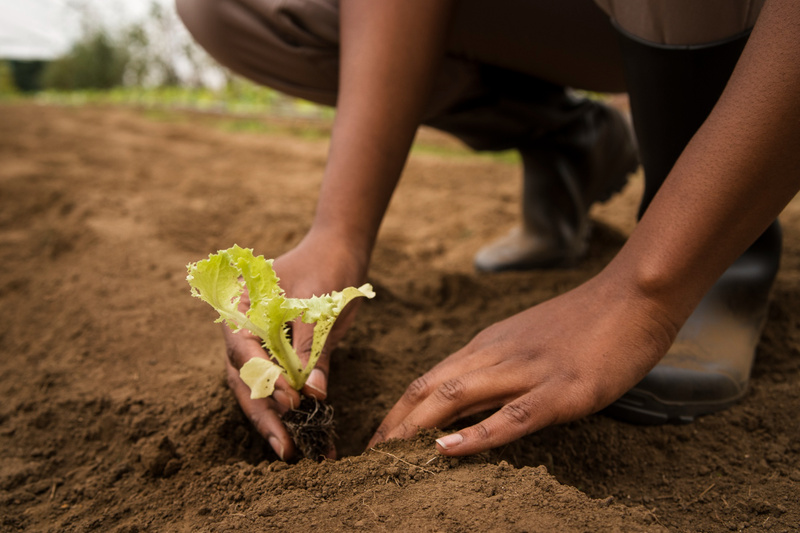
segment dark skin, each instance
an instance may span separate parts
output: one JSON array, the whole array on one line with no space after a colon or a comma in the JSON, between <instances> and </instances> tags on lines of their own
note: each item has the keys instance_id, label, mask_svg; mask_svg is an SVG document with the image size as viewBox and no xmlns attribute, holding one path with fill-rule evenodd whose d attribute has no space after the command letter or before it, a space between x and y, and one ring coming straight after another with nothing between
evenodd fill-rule
<instances>
[{"instance_id":1,"label":"dark skin","mask_svg":"<svg viewBox=\"0 0 800 533\"><path fill-rule=\"evenodd\" d=\"M689 144L624 247L601 273L573 290L491 326L410 385L382 423L370 444L413 435L420 427L443 427L466 415L497 409L488 419L439 440L436 449L446 455L468 455L496 447L552 424L570 421L602 409L636 384L665 354L685 320L716 279L759 236L800 188L800 5L794 0L768 0L726 90L711 115ZM307 236L296 248L276 260L275 267L289 296L304 297L363 283L380 223L398 180L441 57L454 2L342 0L341 5L342 43L338 112L315 220ZM226 333L231 386L243 409L281 457L290 458L295 450L276 414L297 403L297 393L280 381L274 399L254 401L234 370L252 356L266 357L257 340L243 334ZM351 308L332 333L316 373L302 392L324 398L331 351L353 318ZM310 335L308 327L295 325L296 345L307 358ZM325 249L330 258L324 273L314 268L317 250Z\"/></svg>"}]
</instances>

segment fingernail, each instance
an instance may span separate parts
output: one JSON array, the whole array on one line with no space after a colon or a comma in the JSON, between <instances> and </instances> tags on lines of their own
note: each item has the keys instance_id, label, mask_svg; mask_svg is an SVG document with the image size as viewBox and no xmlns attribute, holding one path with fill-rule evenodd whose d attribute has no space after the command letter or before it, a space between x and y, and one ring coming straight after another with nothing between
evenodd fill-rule
<instances>
[{"instance_id":1,"label":"fingernail","mask_svg":"<svg viewBox=\"0 0 800 533\"><path fill-rule=\"evenodd\" d=\"M306 385L312 389L320 393L323 397L327 396L326 389L327 382L325 375L321 370L317 369L313 369L309 376L308 380L306 381Z\"/></svg>"},{"instance_id":2,"label":"fingernail","mask_svg":"<svg viewBox=\"0 0 800 533\"><path fill-rule=\"evenodd\" d=\"M436 443L446 450L456 446L462 443L464 439L461 434L456 433L443 437L436 439Z\"/></svg>"},{"instance_id":3,"label":"fingernail","mask_svg":"<svg viewBox=\"0 0 800 533\"><path fill-rule=\"evenodd\" d=\"M281 390L276 390L273 394L273 399L280 404L284 406L288 405L291 410L295 409L295 404L294 400L293 395Z\"/></svg>"},{"instance_id":4,"label":"fingernail","mask_svg":"<svg viewBox=\"0 0 800 533\"><path fill-rule=\"evenodd\" d=\"M274 451L278 454L279 458L283 461L285 460L284 452L284 448L279 439L273 435L268 438L269 445L270 444Z\"/></svg>"}]
</instances>

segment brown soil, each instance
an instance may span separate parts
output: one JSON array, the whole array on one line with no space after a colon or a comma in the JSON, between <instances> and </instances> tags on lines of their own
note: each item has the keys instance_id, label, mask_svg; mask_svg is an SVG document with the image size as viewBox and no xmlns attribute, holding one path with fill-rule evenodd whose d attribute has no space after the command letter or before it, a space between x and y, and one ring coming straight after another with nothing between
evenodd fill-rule
<instances>
[{"instance_id":1,"label":"brown soil","mask_svg":"<svg viewBox=\"0 0 800 533\"><path fill-rule=\"evenodd\" d=\"M686 426L638 427L597 416L537 433L493 453L462 460L444 459L433 451L433 433L363 451L373 430L410 381L491 323L576 285L598 271L622 244L633 223L640 180L593 214L598 226L589 257L579 269L485 276L471 272L471 256L482 243L505 232L517 219L518 168L508 162L466 155L438 140L439 153L422 149L413 156L382 231L371 277L378 293L334 357L330 399L337 409L339 461L282 463L256 437L223 384L221 362L223 346L210 309L189 296L184 265L235 242L274 257L297 242L311 220L327 141L274 133L223 132L213 118L170 113L158 121L133 110L47 107L20 103L0 107L0 510L0 531L398 531L799 531L800 517L800 314L800 201L785 211L786 253L747 399L730 410Z\"/></svg>"}]
</instances>

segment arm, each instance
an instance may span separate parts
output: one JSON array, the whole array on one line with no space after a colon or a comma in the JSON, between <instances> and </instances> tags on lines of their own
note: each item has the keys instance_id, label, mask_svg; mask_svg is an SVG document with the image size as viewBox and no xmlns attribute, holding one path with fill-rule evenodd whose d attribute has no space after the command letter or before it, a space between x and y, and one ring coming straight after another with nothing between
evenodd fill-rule
<instances>
[{"instance_id":1,"label":"arm","mask_svg":"<svg viewBox=\"0 0 800 533\"><path fill-rule=\"evenodd\" d=\"M415 133L420 121L437 65L442 56L453 0L341 0L341 60L339 95L331 145L315 217L310 231L298 246L275 261L274 267L288 296L301 298L363 283L379 226L399 178ZM294 446L276 414L298 404L298 394L280 379L273 400L250 400L248 389L238 376L238 370L248 359L265 356L258 340L246 332L232 333L226 329L228 381L238 401L259 432L283 458L293 455ZM322 399L326 396L330 353L354 317L350 308L340 318L329 337L319 362L302 392ZM297 323L293 328L295 343L301 358L307 359L311 344L312 326ZM320 250L325 251L325 268L319 268Z\"/></svg>"},{"instance_id":2,"label":"arm","mask_svg":"<svg viewBox=\"0 0 800 533\"><path fill-rule=\"evenodd\" d=\"M673 310L673 321L681 324L705 293L722 273L774 220L800 187L800 57L800 6L790 0L773 0L767 3L726 89L707 120L687 147L629 241L615 261L617 267L630 271L639 286Z\"/></svg>"},{"instance_id":3,"label":"arm","mask_svg":"<svg viewBox=\"0 0 800 533\"><path fill-rule=\"evenodd\" d=\"M452 1L399 0L375 2L371 0L342 0L341 5L342 38L339 97L328 162L325 172L312 233L324 233L357 248L363 261L368 260L381 221L398 180L429 95L435 69L443 55Z\"/></svg>"},{"instance_id":4,"label":"arm","mask_svg":"<svg viewBox=\"0 0 800 533\"><path fill-rule=\"evenodd\" d=\"M444 426L461 417L497 407L501 409L482 422L439 440L439 450L448 455L472 454L503 444L551 424L568 421L601 409L630 389L663 357L684 321L721 273L759 236L800 188L800 36L800 4L792 0L771 0L765 7L726 90L711 115L687 147L635 231L615 259L600 274L574 290L492 326L412 384L381 425L372 441L411 436L419 427Z\"/></svg>"}]
</instances>

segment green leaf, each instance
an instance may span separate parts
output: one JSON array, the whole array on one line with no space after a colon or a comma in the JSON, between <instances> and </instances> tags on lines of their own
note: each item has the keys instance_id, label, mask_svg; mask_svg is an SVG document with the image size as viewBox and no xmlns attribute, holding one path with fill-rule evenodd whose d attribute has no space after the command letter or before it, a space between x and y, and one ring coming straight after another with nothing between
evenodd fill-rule
<instances>
[{"instance_id":1,"label":"green leaf","mask_svg":"<svg viewBox=\"0 0 800 533\"><path fill-rule=\"evenodd\" d=\"M240 377L251 389L250 399L266 398L273 393L277 379L281 376L282 372L281 367L265 359L255 357L246 362L240 369Z\"/></svg>"},{"instance_id":2,"label":"green leaf","mask_svg":"<svg viewBox=\"0 0 800 533\"><path fill-rule=\"evenodd\" d=\"M358 297L374 298L375 294L370 284L365 284L358 288L349 287L340 292L334 291L330 296L308 299L313 301L303 316L303 321L307 323L315 323L313 332L312 345L308 363L303 371L301 378L304 383L320 357L328 336L337 318L349 302ZM321 301L326 301L330 307L324 307ZM316 320L307 320L310 314Z\"/></svg>"},{"instance_id":3,"label":"green leaf","mask_svg":"<svg viewBox=\"0 0 800 533\"><path fill-rule=\"evenodd\" d=\"M273 260L254 255L252 249L235 246L211 255L205 260L189 264L187 277L192 295L201 299L216 309L220 316L217 321L225 321L233 330L246 329L261 339L275 363L264 359L253 359L243 366L239 376L251 387L251 393L267 396L271 394L278 376L283 374L291 386L298 390L302 388L319 357L335 321L349 301L357 297L373 298L375 294L368 283L358 288L348 287L342 291L306 299L286 298L272 267ZM308 324L315 324L309 361L304 368L288 337L288 325L297 318ZM244 314L238 308L245 286L250 297L250 309ZM247 378L242 374L247 366Z\"/></svg>"},{"instance_id":4,"label":"green leaf","mask_svg":"<svg viewBox=\"0 0 800 533\"><path fill-rule=\"evenodd\" d=\"M232 265L227 256L221 253L209 255L208 259L196 263L192 263L187 266L188 274L186 278L190 285L192 295L203 300L217 310L220 316L217 322L226 321L231 328L237 330L244 326L247 321L245 315L238 310L238 306L243 289L242 283L238 280L239 274L238 269Z\"/></svg>"}]
</instances>

